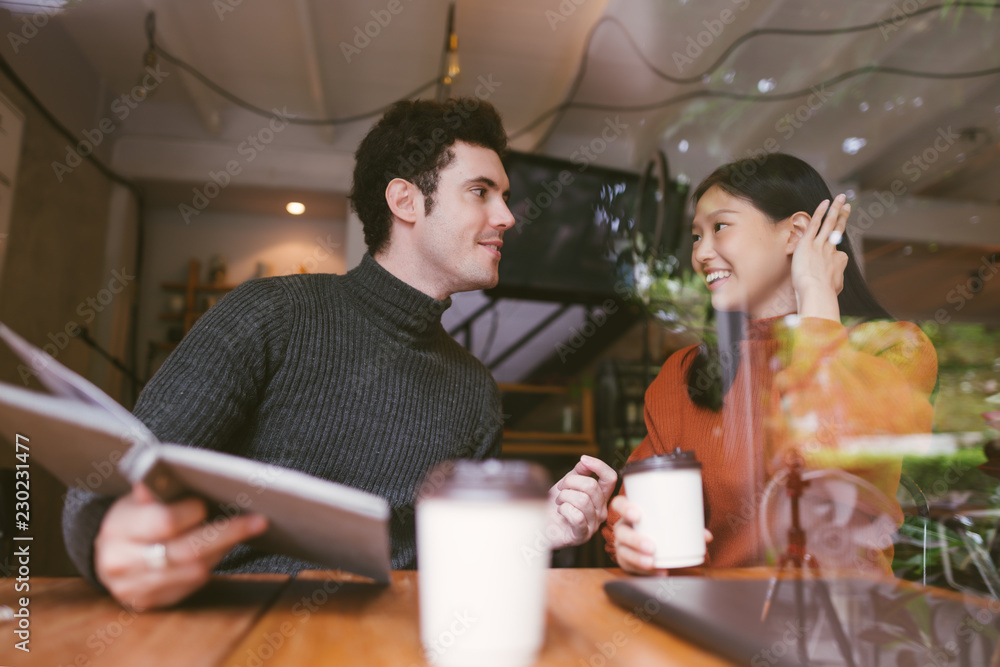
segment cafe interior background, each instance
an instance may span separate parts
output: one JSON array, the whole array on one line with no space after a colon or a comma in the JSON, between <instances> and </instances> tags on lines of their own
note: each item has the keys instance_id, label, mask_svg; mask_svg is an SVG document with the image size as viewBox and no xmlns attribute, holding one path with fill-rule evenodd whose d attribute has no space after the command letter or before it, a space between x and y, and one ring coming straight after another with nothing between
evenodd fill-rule
<instances>
[{"instance_id":1,"label":"cafe interior background","mask_svg":"<svg viewBox=\"0 0 1000 667\"><path fill-rule=\"evenodd\" d=\"M560 475L580 453L593 453L618 466L643 437L642 392L668 354L702 335L705 293L686 277L690 189L715 167L736 158L778 150L801 156L854 202L851 231L873 291L896 317L918 322L935 343L940 363L934 435L905 449L904 472L927 500L903 488L898 497L909 515L898 538L894 567L901 576L999 595L995 562L1000 489L986 462L998 433L982 414L1000 409L1000 187L1000 17L997 3L922 2L526 0L380 1L15 0L0 5L0 320L130 408L139 389L200 314L238 283L258 276L350 270L365 252L361 227L347 200L356 145L388 103L406 97L476 96L501 110L514 152L508 161L518 233L509 232L497 290L456 295L443 325L489 367L504 390L505 456L538 460ZM34 527L48 548L35 552L36 574L73 574L61 545L59 517L64 487L37 468L32 489ZM0 380L41 388L9 351L0 349ZM605 565L598 538L561 559L565 565ZM0 445L5 461L13 461L13 447Z\"/></svg>"}]
</instances>

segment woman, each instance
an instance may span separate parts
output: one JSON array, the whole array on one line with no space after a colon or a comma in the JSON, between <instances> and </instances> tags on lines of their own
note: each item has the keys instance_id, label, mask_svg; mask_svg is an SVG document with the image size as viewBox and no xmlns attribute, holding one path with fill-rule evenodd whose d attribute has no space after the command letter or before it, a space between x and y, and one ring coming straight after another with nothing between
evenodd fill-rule
<instances>
[{"instance_id":1,"label":"woman","mask_svg":"<svg viewBox=\"0 0 1000 667\"><path fill-rule=\"evenodd\" d=\"M932 344L915 325L905 322L869 322L847 330L839 320L845 314L888 318L865 284L844 229L851 209L843 194L833 198L819 174L802 160L781 153L720 166L695 190L692 266L708 285L720 325L719 349L693 345L670 356L646 394L645 417L649 435L631 455L630 461L680 449L693 450L702 464L708 527L714 538L708 546L708 564L722 568L760 564L765 555L757 526L763 487L789 450L805 451L811 461L856 436L930 432L934 412L928 399L936 380L937 363ZM642 514L623 494L613 499L604 532L609 552L626 572L651 573L653 545L632 528ZM864 463L847 470L865 479L891 499L899 482L899 462ZM888 530L882 529L882 543L859 557L876 569L886 570L892 553L887 537L903 518L892 500ZM811 535L807 549L823 548ZM741 334L728 336L733 320Z\"/></svg>"}]
</instances>

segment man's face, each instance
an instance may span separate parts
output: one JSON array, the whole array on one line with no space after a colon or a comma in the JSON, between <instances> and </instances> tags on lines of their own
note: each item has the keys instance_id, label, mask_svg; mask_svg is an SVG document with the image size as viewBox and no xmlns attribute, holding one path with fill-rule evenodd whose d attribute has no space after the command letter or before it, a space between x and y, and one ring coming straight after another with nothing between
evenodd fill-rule
<instances>
[{"instance_id":1,"label":"man's face","mask_svg":"<svg viewBox=\"0 0 1000 667\"><path fill-rule=\"evenodd\" d=\"M449 148L456 157L440 171L436 192L432 195L433 207L429 215L424 214L423 201L418 207L419 212L415 230L415 246L425 277L448 294L492 287L497 284L503 232L514 225L515 220L507 205L509 182L499 157L493 150L459 141Z\"/></svg>"}]
</instances>

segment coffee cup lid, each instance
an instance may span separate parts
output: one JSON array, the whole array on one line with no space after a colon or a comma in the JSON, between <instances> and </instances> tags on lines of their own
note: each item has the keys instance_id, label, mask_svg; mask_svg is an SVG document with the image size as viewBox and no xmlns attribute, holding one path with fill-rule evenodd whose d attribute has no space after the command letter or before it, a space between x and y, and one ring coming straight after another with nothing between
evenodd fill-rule
<instances>
[{"instance_id":1,"label":"coffee cup lid","mask_svg":"<svg viewBox=\"0 0 1000 667\"><path fill-rule=\"evenodd\" d=\"M460 459L441 463L427 472L418 490L418 499L431 498L440 498L474 500L546 499L551 482L548 472L538 464L525 461L489 459L482 461Z\"/></svg>"},{"instance_id":2,"label":"coffee cup lid","mask_svg":"<svg viewBox=\"0 0 1000 667\"><path fill-rule=\"evenodd\" d=\"M659 470L694 469L702 467L700 462L698 462L693 451L685 451L678 448L667 454L652 456L627 463L622 470L622 475Z\"/></svg>"}]
</instances>

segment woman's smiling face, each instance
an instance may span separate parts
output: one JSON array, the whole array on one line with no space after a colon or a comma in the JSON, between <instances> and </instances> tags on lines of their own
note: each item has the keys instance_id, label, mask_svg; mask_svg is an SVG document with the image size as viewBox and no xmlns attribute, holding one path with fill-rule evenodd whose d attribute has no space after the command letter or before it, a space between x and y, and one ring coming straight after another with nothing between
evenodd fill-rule
<instances>
[{"instance_id":1,"label":"woman's smiling face","mask_svg":"<svg viewBox=\"0 0 1000 667\"><path fill-rule=\"evenodd\" d=\"M695 271L705 279L712 294L712 303L715 310L743 312L754 319L778 316L797 310L791 275L791 261L794 248L794 235L790 219L774 222L747 201L730 194L713 184L698 201L692 227L693 241L692 264Z\"/></svg>"}]
</instances>

